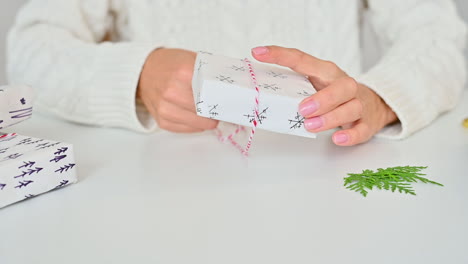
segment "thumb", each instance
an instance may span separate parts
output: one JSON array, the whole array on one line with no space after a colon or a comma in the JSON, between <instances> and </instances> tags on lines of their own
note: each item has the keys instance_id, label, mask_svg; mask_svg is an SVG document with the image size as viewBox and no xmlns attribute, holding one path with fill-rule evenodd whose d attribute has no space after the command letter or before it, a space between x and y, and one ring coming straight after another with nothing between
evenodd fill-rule
<instances>
[{"instance_id":1,"label":"thumb","mask_svg":"<svg viewBox=\"0 0 468 264\"><path fill-rule=\"evenodd\" d=\"M342 77L347 76L337 65L332 62L319 59L297 49L287 48L276 46L261 46L252 49L252 56L257 60L261 62L270 63L290 68L294 71L309 77L309 79L317 90L321 90L330 84L335 80Z\"/></svg>"}]
</instances>

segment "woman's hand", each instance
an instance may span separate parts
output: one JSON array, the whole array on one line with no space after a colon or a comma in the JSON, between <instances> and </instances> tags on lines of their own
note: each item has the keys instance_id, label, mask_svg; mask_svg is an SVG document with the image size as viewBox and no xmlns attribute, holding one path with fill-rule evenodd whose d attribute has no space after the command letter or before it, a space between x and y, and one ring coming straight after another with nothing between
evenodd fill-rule
<instances>
[{"instance_id":1,"label":"woman's hand","mask_svg":"<svg viewBox=\"0 0 468 264\"><path fill-rule=\"evenodd\" d=\"M148 58L143 68L140 78L137 93L137 98L141 99L148 110L157 122L160 128L174 132L199 132L210 129L214 129L218 123L217 121L201 117L196 114L191 84L196 53L190 51L178 49L167 49L161 48L152 52Z\"/></svg>"},{"instance_id":2,"label":"woman's hand","mask_svg":"<svg viewBox=\"0 0 468 264\"><path fill-rule=\"evenodd\" d=\"M332 62L321 60L296 49L292 49L274 46L252 48L252 55L259 61L288 67L295 71L308 77L311 82L317 90L315 94L302 101L299 107L299 111L306 119L304 123L307 130L314 132L318 132L339 127L344 128L334 133L332 137L334 143L341 146L350 146L368 141L371 137L388 124L397 121L396 115L386 103L374 92L370 88L358 83Z\"/></svg>"}]
</instances>

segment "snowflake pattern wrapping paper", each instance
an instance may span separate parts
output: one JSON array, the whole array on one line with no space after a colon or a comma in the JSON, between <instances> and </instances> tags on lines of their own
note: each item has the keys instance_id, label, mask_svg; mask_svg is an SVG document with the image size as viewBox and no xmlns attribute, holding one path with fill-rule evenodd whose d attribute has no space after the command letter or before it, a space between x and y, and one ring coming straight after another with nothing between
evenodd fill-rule
<instances>
[{"instance_id":1,"label":"snowflake pattern wrapping paper","mask_svg":"<svg viewBox=\"0 0 468 264\"><path fill-rule=\"evenodd\" d=\"M30 198L42 193L71 184L77 181L75 170L75 164L72 146L68 144L64 143L28 137L14 134L5 135L0 138L0 208L25 199Z\"/></svg>"},{"instance_id":2,"label":"snowflake pattern wrapping paper","mask_svg":"<svg viewBox=\"0 0 468 264\"><path fill-rule=\"evenodd\" d=\"M0 129L8 127L23 121L27 119L31 116L32 112L33 92L31 88L27 86L20 86L10 87L0 86Z\"/></svg>"},{"instance_id":3,"label":"snowflake pattern wrapping paper","mask_svg":"<svg viewBox=\"0 0 468 264\"><path fill-rule=\"evenodd\" d=\"M197 114L201 116L249 127L255 118L255 100L256 92L249 73L248 66L244 60L209 54L201 51L197 56L192 84ZM259 95L258 128L275 132L314 138L316 135L307 131L304 126L304 119L298 112L299 102L316 92L307 77L294 72L288 69L266 64L252 63L253 68L260 91Z\"/></svg>"}]
</instances>

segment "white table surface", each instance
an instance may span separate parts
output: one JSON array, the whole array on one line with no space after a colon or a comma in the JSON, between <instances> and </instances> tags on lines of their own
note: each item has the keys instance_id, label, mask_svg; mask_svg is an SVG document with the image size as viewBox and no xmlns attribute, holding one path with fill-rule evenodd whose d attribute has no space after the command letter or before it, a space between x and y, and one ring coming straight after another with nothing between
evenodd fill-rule
<instances>
[{"instance_id":1,"label":"white table surface","mask_svg":"<svg viewBox=\"0 0 468 264\"><path fill-rule=\"evenodd\" d=\"M316 140L264 132L257 134L248 165L234 148L219 143L211 133L188 135L163 132L149 135L138 134L123 130L86 127L59 121L49 117L39 116L8 130L31 136L60 140L74 143L80 181L76 184L0 210L0 263L201 263L205 264L254 263L468 263L468 130L461 126L462 119L468 116L468 97L466 93L457 109L443 116L429 127L403 142L375 139L364 145L346 148L334 146L330 140L330 133L321 134ZM400 165L428 165L427 177L443 183L445 187L421 184L415 184L417 196L373 190L367 198L343 188L343 178L350 172Z\"/></svg>"}]
</instances>

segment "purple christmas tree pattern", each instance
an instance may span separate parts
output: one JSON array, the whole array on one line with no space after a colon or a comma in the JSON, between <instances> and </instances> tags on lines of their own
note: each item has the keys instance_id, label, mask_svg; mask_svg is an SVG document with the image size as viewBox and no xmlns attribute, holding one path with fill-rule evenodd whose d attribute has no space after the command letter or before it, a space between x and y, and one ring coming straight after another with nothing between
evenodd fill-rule
<instances>
[{"instance_id":1,"label":"purple christmas tree pattern","mask_svg":"<svg viewBox=\"0 0 468 264\"><path fill-rule=\"evenodd\" d=\"M34 182L35 181L29 180L25 181L19 181L19 185L18 185L13 188L21 188L25 187Z\"/></svg>"},{"instance_id":2,"label":"purple christmas tree pattern","mask_svg":"<svg viewBox=\"0 0 468 264\"><path fill-rule=\"evenodd\" d=\"M21 140L15 145L19 145L30 144L28 143L32 142L32 138L25 138Z\"/></svg>"},{"instance_id":3,"label":"purple christmas tree pattern","mask_svg":"<svg viewBox=\"0 0 468 264\"><path fill-rule=\"evenodd\" d=\"M33 174L34 173L38 174L39 172L43 170L43 168L36 167L35 169L29 169L26 171L22 171L22 174L15 176L14 177L14 178L18 178L22 177L24 178L27 174L28 176Z\"/></svg>"},{"instance_id":4,"label":"purple christmas tree pattern","mask_svg":"<svg viewBox=\"0 0 468 264\"><path fill-rule=\"evenodd\" d=\"M304 117L302 116L298 113L296 113L296 116L292 119L288 119L290 125L293 125L289 128L292 129L297 129L302 127L304 123Z\"/></svg>"},{"instance_id":5,"label":"purple christmas tree pattern","mask_svg":"<svg viewBox=\"0 0 468 264\"><path fill-rule=\"evenodd\" d=\"M45 142L47 143L42 143L37 145L36 148L39 149L43 149L52 147L56 146L60 144L60 142L51 143L49 142Z\"/></svg>"},{"instance_id":6,"label":"purple christmas tree pattern","mask_svg":"<svg viewBox=\"0 0 468 264\"><path fill-rule=\"evenodd\" d=\"M68 150L68 147L64 147L57 149L57 150L54 154L54 155L58 155L63 154Z\"/></svg>"},{"instance_id":7,"label":"purple christmas tree pattern","mask_svg":"<svg viewBox=\"0 0 468 264\"><path fill-rule=\"evenodd\" d=\"M258 113L258 117L257 118L259 123L262 124L263 120L267 119L266 113L267 115L268 106ZM245 114L244 117L248 118L249 122L252 123L255 119L255 112L253 109L253 114Z\"/></svg>"},{"instance_id":8,"label":"purple christmas tree pattern","mask_svg":"<svg viewBox=\"0 0 468 264\"><path fill-rule=\"evenodd\" d=\"M16 119L28 117L32 115L32 107L27 108L18 110L11 111L8 113L13 114L11 117L12 119Z\"/></svg>"},{"instance_id":9,"label":"purple christmas tree pattern","mask_svg":"<svg viewBox=\"0 0 468 264\"><path fill-rule=\"evenodd\" d=\"M24 154L17 153L13 153L15 154L12 154L4 158L6 160L11 159L15 159L23 155Z\"/></svg>"},{"instance_id":10,"label":"purple christmas tree pattern","mask_svg":"<svg viewBox=\"0 0 468 264\"><path fill-rule=\"evenodd\" d=\"M38 144L37 143L36 148L40 149L43 148L47 148L48 147L50 143L48 142L43 142L45 143Z\"/></svg>"},{"instance_id":11,"label":"purple christmas tree pattern","mask_svg":"<svg viewBox=\"0 0 468 264\"><path fill-rule=\"evenodd\" d=\"M34 164L35 166L35 162L33 161L27 161L29 162L23 161L23 165L19 166L18 169L25 168L29 168L27 167L31 168Z\"/></svg>"},{"instance_id":12,"label":"purple christmas tree pattern","mask_svg":"<svg viewBox=\"0 0 468 264\"><path fill-rule=\"evenodd\" d=\"M63 166L56 170L54 171L57 172L62 173L68 171L70 169L71 169L76 165L71 163L70 164Z\"/></svg>"},{"instance_id":13,"label":"purple christmas tree pattern","mask_svg":"<svg viewBox=\"0 0 468 264\"><path fill-rule=\"evenodd\" d=\"M67 180L63 180L58 184L60 185L58 185L53 189L57 189L65 186L68 185L69 181Z\"/></svg>"},{"instance_id":14,"label":"purple christmas tree pattern","mask_svg":"<svg viewBox=\"0 0 468 264\"><path fill-rule=\"evenodd\" d=\"M26 198L24 199L29 199L34 197L37 195L29 194L24 196Z\"/></svg>"},{"instance_id":15,"label":"purple christmas tree pattern","mask_svg":"<svg viewBox=\"0 0 468 264\"><path fill-rule=\"evenodd\" d=\"M0 190L3 190L6 186L6 184L4 184L0 183Z\"/></svg>"},{"instance_id":16,"label":"purple christmas tree pattern","mask_svg":"<svg viewBox=\"0 0 468 264\"><path fill-rule=\"evenodd\" d=\"M2 154L6 152L9 148L4 148L0 149L0 154Z\"/></svg>"},{"instance_id":17,"label":"purple christmas tree pattern","mask_svg":"<svg viewBox=\"0 0 468 264\"><path fill-rule=\"evenodd\" d=\"M56 163L61 160L67 157L67 155L59 155L61 156L57 156L50 160L49 162L54 162Z\"/></svg>"},{"instance_id":18,"label":"purple christmas tree pattern","mask_svg":"<svg viewBox=\"0 0 468 264\"><path fill-rule=\"evenodd\" d=\"M36 144L41 142L45 140L41 139L38 139L34 140L31 138L27 138L23 139L16 144L17 145L27 145Z\"/></svg>"}]
</instances>

